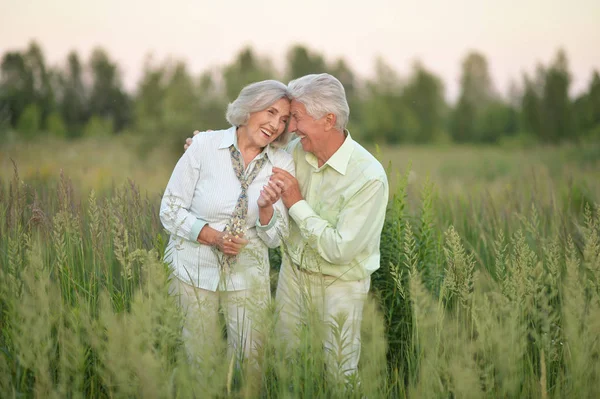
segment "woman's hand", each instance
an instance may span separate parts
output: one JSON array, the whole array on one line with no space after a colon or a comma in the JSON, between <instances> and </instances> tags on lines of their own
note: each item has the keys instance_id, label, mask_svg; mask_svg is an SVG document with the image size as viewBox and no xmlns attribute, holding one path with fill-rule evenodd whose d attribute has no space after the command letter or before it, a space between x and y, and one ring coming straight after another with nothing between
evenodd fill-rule
<instances>
[{"instance_id":1,"label":"woman's hand","mask_svg":"<svg viewBox=\"0 0 600 399\"><path fill-rule=\"evenodd\" d=\"M243 248L250 242L242 236L244 235L236 235L234 236L227 232L219 231L207 225L205 225L200 232L197 239L198 242L205 245L209 245L217 247L221 252L227 255L238 255Z\"/></svg>"},{"instance_id":2,"label":"woman's hand","mask_svg":"<svg viewBox=\"0 0 600 399\"><path fill-rule=\"evenodd\" d=\"M227 255L238 255L245 246L247 245L249 241L241 236L232 236L227 233L223 232L216 240L215 245L220 251Z\"/></svg>"},{"instance_id":3,"label":"woman's hand","mask_svg":"<svg viewBox=\"0 0 600 399\"><path fill-rule=\"evenodd\" d=\"M268 185L263 186L263 189L261 190L259 198L257 202L259 208L266 208L271 206L277 202L281 197L282 192L283 182L279 181L269 181Z\"/></svg>"},{"instance_id":4,"label":"woman's hand","mask_svg":"<svg viewBox=\"0 0 600 399\"><path fill-rule=\"evenodd\" d=\"M281 198L282 188L283 182L273 181L269 181L269 183L262 188L259 198L257 202L259 209L259 218L260 224L264 226L269 224L273 216L274 212L273 205Z\"/></svg>"}]
</instances>

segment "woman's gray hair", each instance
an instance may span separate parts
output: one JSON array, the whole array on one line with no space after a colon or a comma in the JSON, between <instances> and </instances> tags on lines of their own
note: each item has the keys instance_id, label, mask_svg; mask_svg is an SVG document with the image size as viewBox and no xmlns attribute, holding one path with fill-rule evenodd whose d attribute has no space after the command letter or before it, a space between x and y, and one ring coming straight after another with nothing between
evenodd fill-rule
<instances>
[{"instance_id":1,"label":"woman's gray hair","mask_svg":"<svg viewBox=\"0 0 600 399\"><path fill-rule=\"evenodd\" d=\"M232 125L238 127L247 123L250 115L252 113L264 110L282 98L290 99L286 85L276 80L266 80L250 84L244 87L236 99L228 105L226 113L226 119ZM272 144L281 146L287 143L290 135L286 127L284 131Z\"/></svg>"},{"instance_id":2,"label":"woman's gray hair","mask_svg":"<svg viewBox=\"0 0 600 399\"><path fill-rule=\"evenodd\" d=\"M329 113L336 115L336 123L335 127L341 131L345 129L348 122L350 112L345 93L344 87L338 79L327 73L307 75L292 81L288 84L288 91L291 98L304 104L309 115L316 119L320 118Z\"/></svg>"}]
</instances>

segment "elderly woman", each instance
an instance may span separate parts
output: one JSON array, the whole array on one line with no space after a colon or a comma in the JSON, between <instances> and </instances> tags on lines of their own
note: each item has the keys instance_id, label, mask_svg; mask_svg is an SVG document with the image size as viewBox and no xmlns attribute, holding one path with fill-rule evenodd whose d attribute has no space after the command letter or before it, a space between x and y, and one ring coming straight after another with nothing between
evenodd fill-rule
<instances>
[{"instance_id":1,"label":"elderly woman","mask_svg":"<svg viewBox=\"0 0 600 399\"><path fill-rule=\"evenodd\" d=\"M226 119L233 126L225 130L204 132L195 136L191 145L178 162L168 183L161 203L160 216L162 223L171 235L164 259L172 264L174 277L171 289L178 297L185 316L183 333L188 352L199 353L196 344L209 345L219 332L218 312L221 307L225 316L229 349L247 357L252 354L260 340L256 320L270 300L268 248L278 247L288 230L288 216L286 208L280 200L281 188L269 181L274 166L294 173L293 161L290 155L279 147L287 142L286 126L289 117L290 103L285 85L278 81L268 80L247 85L227 108Z\"/></svg>"}]
</instances>

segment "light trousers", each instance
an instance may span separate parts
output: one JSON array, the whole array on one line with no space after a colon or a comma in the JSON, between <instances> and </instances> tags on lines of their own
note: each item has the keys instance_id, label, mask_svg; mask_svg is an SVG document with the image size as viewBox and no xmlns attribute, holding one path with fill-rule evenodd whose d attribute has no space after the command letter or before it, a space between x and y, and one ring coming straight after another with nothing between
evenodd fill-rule
<instances>
[{"instance_id":1,"label":"light trousers","mask_svg":"<svg viewBox=\"0 0 600 399\"><path fill-rule=\"evenodd\" d=\"M270 300L270 293L267 286L237 291L211 291L192 286L174 277L171 286L171 293L176 296L184 315L183 332L183 338L188 356L192 359L201 360L202 354L210 353L215 347L214 343L221 339L221 327L219 317L219 310L223 311L227 332L227 340L229 357L235 354L239 360L243 358L250 358L254 359L263 339L260 327L264 325L261 319Z\"/></svg>"},{"instance_id":2,"label":"light trousers","mask_svg":"<svg viewBox=\"0 0 600 399\"><path fill-rule=\"evenodd\" d=\"M294 340L298 341L297 330L310 319L309 312L314 311L324 331L325 340L324 344L327 368L333 375L348 376L356 373L360 356L361 343L360 338L360 331L363 309L370 286L370 277L356 281L345 281L318 273L309 273L291 265L288 260L284 258L280 272L276 295L276 307L279 313L278 328L278 333L284 336L293 347Z\"/></svg>"}]
</instances>

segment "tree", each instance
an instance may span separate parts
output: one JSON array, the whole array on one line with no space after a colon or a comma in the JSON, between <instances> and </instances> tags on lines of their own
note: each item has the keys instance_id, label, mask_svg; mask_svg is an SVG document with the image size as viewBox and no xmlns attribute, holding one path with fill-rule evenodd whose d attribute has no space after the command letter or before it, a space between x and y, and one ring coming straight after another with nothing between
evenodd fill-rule
<instances>
[{"instance_id":1,"label":"tree","mask_svg":"<svg viewBox=\"0 0 600 399\"><path fill-rule=\"evenodd\" d=\"M482 112L478 118L475 128L477 132L477 141L487 143L496 143L501 137L513 135L518 131L518 115L516 110L511 106L501 101L495 101L487 106Z\"/></svg>"},{"instance_id":2,"label":"tree","mask_svg":"<svg viewBox=\"0 0 600 399\"><path fill-rule=\"evenodd\" d=\"M347 64L344 59L341 58L336 61L330 69L330 73L338 79L342 84L344 86L347 98L351 98L354 97L356 89L356 79L354 74L350 67Z\"/></svg>"},{"instance_id":3,"label":"tree","mask_svg":"<svg viewBox=\"0 0 600 399\"><path fill-rule=\"evenodd\" d=\"M83 136L87 138L92 138L109 137L114 131L113 121L110 119L101 117L97 115L93 115L88 121L83 129Z\"/></svg>"},{"instance_id":4,"label":"tree","mask_svg":"<svg viewBox=\"0 0 600 399\"><path fill-rule=\"evenodd\" d=\"M411 109L406 106L402 93L402 83L396 72L383 59L377 58L375 66L375 79L367 83L367 93L364 108L363 128L368 138L374 140L382 140L391 144L406 141L415 141L418 134L418 121Z\"/></svg>"},{"instance_id":5,"label":"tree","mask_svg":"<svg viewBox=\"0 0 600 399\"><path fill-rule=\"evenodd\" d=\"M323 56L317 53L313 53L304 46L300 45L295 45L287 52L287 67L286 78L288 81L294 79L310 74L314 74L327 72L327 68ZM339 65L342 67L345 65Z\"/></svg>"},{"instance_id":6,"label":"tree","mask_svg":"<svg viewBox=\"0 0 600 399\"><path fill-rule=\"evenodd\" d=\"M584 136L589 134L596 128L600 133L600 76L597 71L594 71L590 83L588 91L576 98L572 105L572 110L575 127L575 131Z\"/></svg>"},{"instance_id":7,"label":"tree","mask_svg":"<svg viewBox=\"0 0 600 399\"><path fill-rule=\"evenodd\" d=\"M11 126L16 127L20 116L27 106L35 101L33 76L27 67L25 57L19 52L8 52L3 57L1 66L0 85L0 101L7 110Z\"/></svg>"},{"instance_id":8,"label":"tree","mask_svg":"<svg viewBox=\"0 0 600 399\"><path fill-rule=\"evenodd\" d=\"M112 62L105 51L97 47L92 53L90 61L90 69L92 77L92 83L89 101L89 111L93 115L112 121L115 131L119 131L131 122L131 115L132 113L130 100L122 87L117 65Z\"/></svg>"},{"instance_id":9,"label":"tree","mask_svg":"<svg viewBox=\"0 0 600 399\"><path fill-rule=\"evenodd\" d=\"M41 119L41 113L38 106L34 103L30 103L21 114L18 121L17 126L17 131L22 134L30 138L32 137L40 131Z\"/></svg>"},{"instance_id":10,"label":"tree","mask_svg":"<svg viewBox=\"0 0 600 399\"><path fill-rule=\"evenodd\" d=\"M217 71L206 71L199 77L197 86L199 103L198 125L193 128L200 130L214 129L222 126L226 126L227 122L225 118L225 114L227 105L227 100L222 85L218 85L219 76Z\"/></svg>"},{"instance_id":11,"label":"tree","mask_svg":"<svg viewBox=\"0 0 600 399\"><path fill-rule=\"evenodd\" d=\"M87 91L83 81L83 68L77 53L73 51L68 54L65 71L58 74L58 107L63 120L67 127L68 135L72 137L80 136L83 132L83 127L87 121L89 113L87 103Z\"/></svg>"},{"instance_id":12,"label":"tree","mask_svg":"<svg viewBox=\"0 0 600 399\"><path fill-rule=\"evenodd\" d=\"M460 99L452 113L450 130L453 140L460 143L471 141L473 141L475 134L475 126L477 114L476 106L468 101Z\"/></svg>"},{"instance_id":13,"label":"tree","mask_svg":"<svg viewBox=\"0 0 600 399\"><path fill-rule=\"evenodd\" d=\"M480 141L483 139L477 130L478 118L481 118L487 107L494 102L499 100L498 96L494 88L491 77L489 73L487 61L483 55L477 52L472 52L467 55L462 64L461 83L461 91L457 105L453 113L451 124L451 130L453 138L458 142L473 141Z\"/></svg>"},{"instance_id":14,"label":"tree","mask_svg":"<svg viewBox=\"0 0 600 399\"><path fill-rule=\"evenodd\" d=\"M543 134L543 118L542 99L545 76L546 72L542 65L538 65L536 72L536 76L533 80L525 73L523 77L523 83L524 89L521 102L521 107L520 130L527 134L530 134L540 139Z\"/></svg>"},{"instance_id":15,"label":"tree","mask_svg":"<svg viewBox=\"0 0 600 399\"><path fill-rule=\"evenodd\" d=\"M211 74L206 71L197 82L189 73L186 66L183 62L167 61L159 65L154 65L150 57L145 63L143 76L138 87L135 104L136 130L144 133L148 138L140 149L145 151L155 142L159 140L163 141L165 137L172 137L166 141L173 143L175 152L181 152L180 142L181 138L188 136L195 130L219 129L226 125L224 116L227 103L221 91L217 89Z\"/></svg>"},{"instance_id":16,"label":"tree","mask_svg":"<svg viewBox=\"0 0 600 399\"><path fill-rule=\"evenodd\" d=\"M181 62L177 62L172 68L170 72L169 80L166 87L164 101L164 120L167 131L171 137L187 137L198 125L198 115L200 110L200 106L194 81L187 71L185 64ZM177 148L181 147L177 139L172 141L177 144Z\"/></svg>"},{"instance_id":17,"label":"tree","mask_svg":"<svg viewBox=\"0 0 600 399\"><path fill-rule=\"evenodd\" d=\"M251 83L268 79L275 79L275 73L271 61L267 58L257 57L251 47L245 47L240 52L232 63L224 67L223 74L225 80L226 94L228 101L234 101L243 87Z\"/></svg>"},{"instance_id":18,"label":"tree","mask_svg":"<svg viewBox=\"0 0 600 399\"><path fill-rule=\"evenodd\" d=\"M430 142L440 135L444 127L444 119L446 111L446 106L444 98L444 89L442 81L432 73L427 70L420 62L416 62L413 67L413 71L412 75L403 91L403 97L405 105L409 109L416 119L417 131L414 141L420 143Z\"/></svg>"},{"instance_id":19,"label":"tree","mask_svg":"<svg viewBox=\"0 0 600 399\"><path fill-rule=\"evenodd\" d=\"M541 138L545 141L555 143L567 138L574 133L573 130L574 126L572 116L571 104L569 97L569 88L571 80L566 53L562 50L559 50L554 61L546 71L542 100L543 124L541 132Z\"/></svg>"},{"instance_id":20,"label":"tree","mask_svg":"<svg viewBox=\"0 0 600 399\"><path fill-rule=\"evenodd\" d=\"M371 88L380 93L398 94L402 91L403 83L396 71L380 57L378 57L375 62L375 80L368 83Z\"/></svg>"},{"instance_id":21,"label":"tree","mask_svg":"<svg viewBox=\"0 0 600 399\"><path fill-rule=\"evenodd\" d=\"M15 52L8 52L3 58L1 67L0 86L0 97L1 111L8 113L11 126L16 126L21 119L22 113L31 105L36 105L36 115L40 116L34 124L27 123L28 129L34 126L39 130L44 127L47 116L54 110L54 96L51 84L50 74L46 67L42 50L36 42L32 41L25 53ZM29 108L29 114L26 119L31 122L32 108ZM28 134L34 134L31 130Z\"/></svg>"},{"instance_id":22,"label":"tree","mask_svg":"<svg viewBox=\"0 0 600 399\"><path fill-rule=\"evenodd\" d=\"M55 111L48 116L47 123L47 131L53 136L59 138L66 138L68 133L67 128L60 114Z\"/></svg>"},{"instance_id":23,"label":"tree","mask_svg":"<svg viewBox=\"0 0 600 399\"><path fill-rule=\"evenodd\" d=\"M24 56L30 74L33 87L33 100L40 112L40 128L45 128L47 118L55 108L55 100L53 90L51 83L51 76L49 71L46 67L43 53L39 45L33 40L29 46Z\"/></svg>"},{"instance_id":24,"label":"tree","mask_svg":"<svg viewBox=\"0 0 600 399\"><path fill-rule=\"evenodd\" d=\"M590 128L593 126L600 126L600 76L599 72L595 69L590 83L590 87L588 92L588 96L590 107L591 116L590 121Z\"/></svg>"},{"instance_id":25,"label":"tree","mask_svg":"<svg viewBox=\"0 0 600 399\"><path fill-rule=\"evenodd\" d=\"M335 61L330 69L330 73L340 81L344 87L350 110L348 128L355 137L360 137L366 133L362 130L361 125L365 115L364 114L363 99L359 92L358 81L353 71L344 59L340 58Z\"/></svg>"},{"instance_id":26,"label":"tree","mask_svg":"<svg viewBox=\"0 0 600 399\"><path fill-rule=\"evenodd\" d=\"M167 80L166 71L167 67L163 65L154 66L152 57L148 56L145 61L143 69L144 71L136 92L134 109L135 121L135 126L137 131L153 138L158 138L166 129L164 118L164 101L166 92Z\"/></svg>"}]
</instances>

